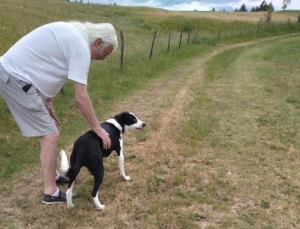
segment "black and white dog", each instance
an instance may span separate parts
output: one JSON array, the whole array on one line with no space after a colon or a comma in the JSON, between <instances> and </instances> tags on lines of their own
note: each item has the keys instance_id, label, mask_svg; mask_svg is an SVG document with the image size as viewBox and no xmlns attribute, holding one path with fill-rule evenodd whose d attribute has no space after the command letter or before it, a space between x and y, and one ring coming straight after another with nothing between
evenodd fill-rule
<instances>
[{"instance_id":1,"label":"black and white dog","mask_svg":"<svg viewBox=\"0 0 300 229\"><path fill-rule=\"evenodd\" d=\"M103 143L101 138L99 137L91 130L82 135L75 141L70 159L70 168L69 166L67 157L65 152L61 150L61 167L62 173L66 173L70 180L69 179L68 189L66 193L67 205L69 208L74 206L72 202L72 191L74 187L74 182L82 167L83 166L87 167L94 177L94 185L92 193L92 196L98 210L103 210L106 206L101 204L98 198L98 191L103 180L104 174L103 157L107 157L114 151L116 151L118 156L118 161L120 173L125 181L131 181L130 177L125 175L124 164L123 142L122 135L126 130L137 129L143 129L146 125L143 121L139 120L136 115L130 112L123 112L100 124L108 133L111 139L111 146L108 150L103 149Z\"/></svg>"}]
</instances>

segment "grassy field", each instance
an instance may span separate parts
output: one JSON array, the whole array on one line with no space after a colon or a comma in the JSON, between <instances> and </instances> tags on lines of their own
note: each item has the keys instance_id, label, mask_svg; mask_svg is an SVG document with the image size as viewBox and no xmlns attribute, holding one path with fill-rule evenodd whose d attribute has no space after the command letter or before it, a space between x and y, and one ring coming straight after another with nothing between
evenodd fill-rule
<instances>
[{"instance_id":1,"label":"grassy field","mask_svg":"<svg viewBox=\"0 0 300 229\"><path fill-rule=\"evenodd\" d=\"M97 212L90 196L93 180L84 169L75 186L80 196L75 202L75 208L70 210L65 205L55 206L46 206L41 203L43 182L39 160L39 139L22 137L4 102L0 98L0 191L1 203L0 224L4 228L218 228L296 228L300 225L299 210L299 185L298 170L300 161L297 156L299 152L299 74L299 27L295 22L300 12L273 12L274 26L266 25L257 35L256 30L261 13L187 12L172 12L142 7L105 6L42 0L12 1L1 1L0 14L0 56L23 35L38 26L48 22L60 20L104 21L113 23L118 31L122 30L125 38L125 62L122 72L119 64L120 49L104 62L92 64L89 79L89 91L99 119L103 120L123 110L130 110L137 113L141 119L147 122L147 128L141 132L125 134L127 158L125 168L134 181L127 183L120 180L115 156L105 160L106 177L100 192L100 199L108 208L102 212ZM61 122L59 147L70 152L75 139L89 128L74 105L72 85L69 81L55 100L54 105ZM178 37L182 28L190 28L194 32L198 18L200 27L199 36L207 38L210 42L197 44L187 43L187 33L183 37L182 47L178 49ZM152 38L156 30L158 35L153 58L148 59ZM171 50L167 52L168 31L172 31ZM220 39L215 38L219 29L223 32ZM284 34L288 34L272 40L262 40ZM288 26L287 19L291 19L292 24Z\"/></svg>"},{"instance_id":2,"label":"grassy field","mask_svg":"<svg viewBox=\"0 0 300 229\"><path fill-rule=\"evenodd\" d=\"M297 37L278 41L262 43L245 48L232 49L217 56L210 61L206 69L206 76L202 85L195 87L195 100L189 107L190 119L179 135L178 140L185 141L181 149L186 150L190 146L189 152L194 152L191 157L194 161L201 154L199 173L195 171L192 177L197 177L192 184L198 179L202 181L199 193L202 199L199 203L206 204L211 207L210 211L203 211L203 221L209 221L217 217L222 219L211 228L297 228L300 224L300 219L296 214L299 210L299 161L298 157L299 149L299 98L299 72L297 51L300 47ZM196 148L198 152L197 156L193 155Z\"/></svg>"}]
</instances>

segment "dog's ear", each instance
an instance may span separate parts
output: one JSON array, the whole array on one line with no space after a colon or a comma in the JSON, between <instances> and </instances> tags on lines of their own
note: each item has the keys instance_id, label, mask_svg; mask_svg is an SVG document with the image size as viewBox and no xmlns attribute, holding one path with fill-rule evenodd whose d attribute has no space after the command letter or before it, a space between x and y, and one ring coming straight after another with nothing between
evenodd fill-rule
<instances>
[{"instance_id":1,"label":"dog's ear","mask_svg":"<svg viewBox=\"0 0 300 229\"><path fill-rule=\"evenodd\" d=\"M115 116L114 119L115 119L120 123L124 123L125 120L127 115L129 112L125 111Z\"/></svg>"},{"instance_id":2,"label":"dog's ear","mask_svg":"<svg viewBox=\"0 0 300 229\"><path fill-rule=\"evenodd\" d=\"M113 117L113 118L118 121L120 118L120 114L116 115Z\"/></svg>"}]
</instances>

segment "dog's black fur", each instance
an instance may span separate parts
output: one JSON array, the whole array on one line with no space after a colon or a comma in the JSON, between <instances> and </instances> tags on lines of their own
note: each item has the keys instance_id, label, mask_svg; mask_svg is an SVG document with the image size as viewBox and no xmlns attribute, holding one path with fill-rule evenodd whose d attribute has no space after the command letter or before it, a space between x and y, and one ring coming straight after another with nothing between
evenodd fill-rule
<instances>
[{"instance_id":1,"label":"dog's black fur","mask_svg":"<svg viewBox=\"0 0 300 229\"><path fill-rule=\"evenodd\" d=\"M70 159L70 167L66 174L70 178L67 193L67 203L68 207L73 207L71 195L74 186L74 182L79 173L82 166L86 166L94 177L94 186L92 192L92 196L98 210L102 210L106 207L101 204L98 198L98 191L103 180L104 174L103 157L108 157L115 150L118 156L120 172L124 180L131 180L130 177L125 175L124 166L123 144L122 133L130 129L140 129L144 128L146 124L137 118L134 113L127 112L123 112L99 125L106 130L110 137L111 141L111 147L108 149L103 149L103 143L101 138L96 133L91 130L82 135L75 141Z\"/></svg>"}]
</instances>

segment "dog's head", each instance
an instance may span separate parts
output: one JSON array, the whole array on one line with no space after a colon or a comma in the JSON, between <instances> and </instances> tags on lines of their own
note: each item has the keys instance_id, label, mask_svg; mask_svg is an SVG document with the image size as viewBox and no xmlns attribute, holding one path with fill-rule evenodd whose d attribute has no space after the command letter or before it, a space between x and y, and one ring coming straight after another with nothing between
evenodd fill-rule
<instances>
[{"instance_id":1,"label":"dog's head","mask_svg":"<svg viewBox=\"0 0 300 229\"><path fill-rule=\"evenodd\" d=\"M140 130L143 129L146 125L147 124L137 118L137 116L133 113L125 111L115 116L114 118L122 127L122 132L125 132L125 130L138 129Z\"/></svg>"}]
</instances>

